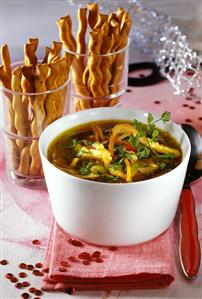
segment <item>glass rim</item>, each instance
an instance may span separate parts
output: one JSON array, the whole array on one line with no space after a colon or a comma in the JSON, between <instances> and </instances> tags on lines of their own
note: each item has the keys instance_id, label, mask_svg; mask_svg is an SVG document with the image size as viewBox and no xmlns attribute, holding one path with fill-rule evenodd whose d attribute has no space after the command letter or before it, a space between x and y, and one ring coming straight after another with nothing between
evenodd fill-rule
<instances>
[{"instance_id":1,"label":"glass rim","mask_svg":"<svg viewBox=\"0 0 202 299\"><path fill-rule=\"evenodd\" d=\"M62 89L67 85L70 83L71 79L71 75L69 73L68 79L60 86L54 89L44 91L40 92L17 92L12 90L5 87L1 84L0 87L0 91L6 92L13 95L30 96L36 96L50 94L58 91ZM24 62L22 61L18 61L12 64L11 65L12 68L18 65L24 65Z\"/></svg>"},{"instance_id":2,"label":"glass rim","mask_svg":"<svg viewBox=\"0 0 202 299\"><path fill-rule=\"evenodd\" d=\"M131 39L129 37L126 46L116 51L107 53L105 54L93 54L87 53L83 54L69 50L67 47L66 49L63 45L63 50L67 53L71 54L75 56L86 57L105 57L119 54L120 53L124 52L124 51L129 49L129 47Z\"/></svg>"}]
</instances>

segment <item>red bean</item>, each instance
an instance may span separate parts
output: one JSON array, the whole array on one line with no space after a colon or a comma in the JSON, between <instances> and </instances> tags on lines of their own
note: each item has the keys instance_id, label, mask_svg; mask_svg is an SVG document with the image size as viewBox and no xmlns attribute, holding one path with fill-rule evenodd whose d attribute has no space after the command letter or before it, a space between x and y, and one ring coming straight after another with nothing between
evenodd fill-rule
<instances>
[{"instance_id":1,"label":"red bean","mask_svg":"<svg viewBox=\"0 0 202 299\"><path fill-rule=\"evenodd\" d=\"M18 273L18 275L20 278L24 278L28 276L27 275L25 272L22 272Z\"/></svg>"},{"instance_id":2,"label":"red bean","mask_svg":"<svg viewBox=\"0 0 202 299\"><path fill-rule=\"evenodd\" d=\"M34 293L36 296L41 296L43 294L41 290L36 289Z\"/></svg>"},{"instance_id":3,"label":"red bean","mask_svg":"<svg viewBox=\"0 0 202 299\"><path fill-rule=\"evenodd\" d=\"M43 276L43 273L40 271L35 269L35 270L32 271L32 274L36 276Z\"/></svg>"},{"instance_id":4,"label":"red bean","mask_svg":"<svg viewBox=\"0 0 202 299\"><path fill-rule=\"evenodd\" d=\"M18 278L17 278L13 276L10 280L13 284L14 283L18 282Z\"/></svg>"},{"instance_id":5,"label":"red bean","mask_svg":"<svg viewBox=\"0 0 202 299\"><path fill-rule=\"evenodd\" d=\"M90 265L91 264L90 261L86 260L85 259L82 263L85 265Z\"/></svg>"},{"instance_id":6,"label":"red bean","mask_svg":"<svg viewBox=\"0 0 202 299\"><path fill-rule=\"evenodd\" d=\"M21 297L26 299L30 297L28 293L23 293L22 292Z\"/></svg>"},{"instance_id":7,"label":"red bean","mask_svg":"<svg viewBox=\"0 0 202 299\"><path fill-rule=\"evenodd\" d=\"M97 258L100 257L101 253L100 251L94 251L92 255L93 258Z\"/></svg>"},{"instance_id":8,"label":"red bean","mask_svg":"<svg viewBox=\"0 0 202 299\"><path fill-rule=\"evenodd\" d=\"M69 239L68 242L74 246L79 247L83 247L83 243L77 240L73 239Z\"/></svg>"},{"instance_id":9,"label":"red bean","mask_svg":"<svg viewBox=\"0 0 202 299\"><path fill-rule=\"evenodd\" d=\"M67 259L70 259L68 260L74 263L76 263L78 261L76 257L72 256L71 256Z\"/></svg>"},{"instance_id":10,"label":"red bean","mask_svg":"<svg viewBox=\"0 0 202 299\"><path fill-rule=\"evenodd\" d=\"M10 279L14 276L13 275L12 273L7 273L5 276L5 278Z\"/></svg>"},{"instance_id":11,"label":"red bean","mask_svg":"<svg viewBox=\"0 0 202 299\"><path fill-rule=\"evenodd\" d=\"M45 273L49 273L49 268L44 268L42 271Z\"/></svg>"},{"instance_id":12,"label":"red bean","mask_svg":"<svg viewBox=\"0 0 202 299\"><path fill-rule=\"evenodd\" d=\"M67 269L64 267L59 267L58 271L59 270L61 272L67 272Z\"/></svg>"},{"instance_id":13,"label":"red bean","mask_svg":"<svg viewBox=\"0 0 202 299\"><path fill-rule=\"evenodd\" d=\"M31 288L30 287L28 291L31 293L35 293L36 289L37 288L32 287Z\"/></svg>"},{"instance_id":14,"label":"red bean","mask_svg":"<svg viewBox=\"0 0 202 299\"><path fill-rule=\"evenodd\" d=\"M37 268L43 268L43 264L41 263L36 263L35 266Z\"/></svg>"},{"instance_id":15,"label":"red bean","mask_svg":"<svg viewBox=\"0 0 202 299\"><path fill-rule=\"evenodd\" d=\"M68 262L64 261L61 261L60 265L61 263L61 266L65 267L69 267L70 266Z\"/></svg>"},{"instance_id":16,"label":"red bean","mask_svg":"<svg viewBox=\"0 0 202 299\"><path fill-rule=\"evenodd\" d=\"M89 261L93 260L92 259L91 255L87 252L82 252L77 256L81 259L84 259Z\"/></svg>"},{"instance_id":17,"label":"red bean","mask_svg":"<svg viewBox=\"0 0 202 299\"><path fill-rule=\"evenodd\" d=\"M8 261L4 259L0 261L0 264L3 265L7 265L8 263Z\"/></svg>"},{"instance_id":18,"label":"red bean","mask_svg":"<svg viewBox=\"0 0 202 299\"><path fill-rule=\"evenodd\" d=\"M28 266L27 264L27 269L30 270L30 271L34 269L34 266L30 264Z\"/></svg>"},{"instance_id":19,"label":"red bean","mask_svg":"<svg viewBox=\"0 0 202 299\"><path fill-rule=\"evenodd\" d=\"M27 265L24 263L20 263L19 266L19 268L23 269L27 269Z\"/></svg>"},{"instance_id":20,"label":"red bean","mask_svg":"<svg viewBox=\"0 0 202 299\"><path fill-rule=\"evenodd\" d=\"M15 287L19 289L21 289L23 287L22 283L19 282L15 284Z\"/></svg>"},{"instance_id":21,"label":"red bean","mask_svg":"<svg viewBox=\"0 0 202 299\"><path fill-rule=\"evenodd\" d=\"M95 261L97 263L102 263L103 261L104 260L100 258L96 258Z\"/></svg>"},{"instance_id":22,"label":"red bean","mask_svg":"<svg viewBox=\"0 0 202 299\"><path fill-rule=\"evenodd\" d=\"M41 243L41 241L37 239L33 240L32 239L32 243L35 245L40 245Z\"/></svg>"},{"instance_id":23,"label":"red bean","mask_svg":"<svg viewBox=\"0 0 202 299\"><path fill-rule=\"evenodd\" d=\"M31 285L30 284L28 281L23 281L22 284L23 287L27 287Z\"/></svg>"}]
</instances>

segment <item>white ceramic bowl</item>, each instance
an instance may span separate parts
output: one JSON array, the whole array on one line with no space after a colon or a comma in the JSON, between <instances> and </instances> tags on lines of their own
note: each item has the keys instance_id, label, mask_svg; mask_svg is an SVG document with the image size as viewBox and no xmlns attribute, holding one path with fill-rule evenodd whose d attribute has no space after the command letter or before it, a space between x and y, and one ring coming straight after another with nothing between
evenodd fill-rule
<instances>
[{"instance_id":1,"label":"white ceramic bowl","mask_svg":"<svg viewBox=\"0 0 202 299\"><path fill-rule=\"evenodd\" d=\"M77 125L88 122L98 120L113 120L111 119L132 120L135 118L143 122L147 122L147 113L142 111L122 108L97 108L83 111L68 115L56 121L47 127L43 132L39 141L39 146L45 177L54 216L58 224L67 232L87 242L103 245L114 245L119 246L137 244L151 239L160 234L168 228L172 222L176 212L190 154L190 143L188 138L181 127L171 122L165 124L159 123L159 127L170 132L178 141L181 145L183 153L183 160L175 169L161 176L144 181L120 184L116 183L102 183L81 179L68 174L58 169L47 160L47 150L50 144L55 137L62 132Z\"/></svg>"}]
</instances>

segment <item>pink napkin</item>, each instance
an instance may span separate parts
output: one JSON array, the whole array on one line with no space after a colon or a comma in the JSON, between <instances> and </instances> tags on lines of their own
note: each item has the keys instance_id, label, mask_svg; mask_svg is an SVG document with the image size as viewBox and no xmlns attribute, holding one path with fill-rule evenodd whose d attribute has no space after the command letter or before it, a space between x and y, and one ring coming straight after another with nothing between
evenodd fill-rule
<instances>
[{"instance_id":1,"label":"pink napkin","mask_svg":"<svg viewBox=\"0 0 202 299\"><path fill-rule=\"evenodd\" d=\"M174 263L172 243L172 228L168 229L165 233L150 241L136 246L120 247L105 247L97 246L80 241L73 237L67 234L54 222L52 226L45 262L45 268L49 268L49 273L44 276L42 287L45 290L64 290L69 288L73 288L77 290L96 290L131 289L162 288L171 284L174 279Z\"/></svg>"}]
</instances>

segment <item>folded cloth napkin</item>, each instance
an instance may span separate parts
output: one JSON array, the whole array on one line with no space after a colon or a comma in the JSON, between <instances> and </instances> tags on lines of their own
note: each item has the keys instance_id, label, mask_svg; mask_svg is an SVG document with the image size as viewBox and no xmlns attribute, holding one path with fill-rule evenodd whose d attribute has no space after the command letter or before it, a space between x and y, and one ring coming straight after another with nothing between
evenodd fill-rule
<instances>
[{"instance_id":1,"label":"folded cloth napkin","mask_svg":"<svg viewBox=\"0 0 202 299\"><path fill-rule=\"evenodd\" d=\"M71 288L78 290L121 290L154 288L153 289L166 287L171 284L174 279L174 263L172 237L172 227L158 237L152 240L139 245L123 247L102 247L86 243L75 238L66 233L54 222L52 226L44 267L49 270L49 273L45 273L42 284L43 290L65 290Z\"/></svg>"}]
</instances>

